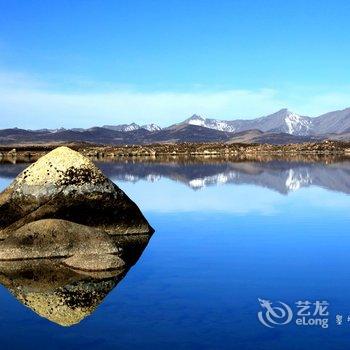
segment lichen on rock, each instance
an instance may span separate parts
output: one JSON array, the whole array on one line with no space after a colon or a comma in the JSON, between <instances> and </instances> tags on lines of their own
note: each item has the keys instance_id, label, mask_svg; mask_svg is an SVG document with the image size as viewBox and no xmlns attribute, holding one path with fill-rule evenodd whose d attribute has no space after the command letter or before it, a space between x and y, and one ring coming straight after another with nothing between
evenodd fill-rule
<instances>
[{"instance_id":1,"label":"lichen on rock","mask_svg":"<svg viewBox=\"0 0 350 350\"><path fill-rule=\"evenodd\" d=\"M0 239L3 239L16 230L31 222L43 219L59 219L66 220L91 227L101 228L110 234L120 234L151 233L153 230L135 203L120 189L101 172L90 160L79 153L66 147L59 147L41 158L22 172L4 192L0 194Z\"/></svg>"}]
</instances>

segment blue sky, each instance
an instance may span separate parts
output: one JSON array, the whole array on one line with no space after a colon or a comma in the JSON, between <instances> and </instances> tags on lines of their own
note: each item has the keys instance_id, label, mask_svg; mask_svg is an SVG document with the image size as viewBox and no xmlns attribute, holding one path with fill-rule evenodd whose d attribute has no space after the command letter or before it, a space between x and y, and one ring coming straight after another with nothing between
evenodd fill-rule
<instances>
[{"instance_id":1,"label":"blue sky","mask_svg":"<svg viewBox=\"0 0 350 350\"><path fill-rule=\"evenodd\" d=\"M99 1L30 1L0 0L0 128L16 126L29 128L89 126L110 123L115 124L134 121L142 123L153 122L163 125L182 120L194 113L222 119L249 118L265 115L285 107L304 115L315 116L331 110L350 107L350 2L338 0L280 1L189 0Z\"/></svg>"}]
</instances>

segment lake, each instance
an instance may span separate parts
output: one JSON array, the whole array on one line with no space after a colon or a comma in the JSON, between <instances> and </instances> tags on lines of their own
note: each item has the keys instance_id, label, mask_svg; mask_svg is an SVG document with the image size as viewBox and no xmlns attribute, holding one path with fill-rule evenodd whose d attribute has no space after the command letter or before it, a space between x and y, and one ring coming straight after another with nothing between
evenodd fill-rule
<instances>
[{"instance_id":1,"label":"lake","mask_svg":"<svg viewBox=\"0 0 350 350\"><path fill-rule=\"evenodd\" d=\"M5 286L0 286L0 319L1 349L209 349L345 349L350 341L350 161L323 162L279 161L258 162L198 161L139 162L130 161L96 162L103 172L133 199L154 228L155 232L140 258L91 315L71 327L63 327L38 315L14 298ZM0 164L0 186L2 191L27 164Z\"/></svg>"}]
</instances>

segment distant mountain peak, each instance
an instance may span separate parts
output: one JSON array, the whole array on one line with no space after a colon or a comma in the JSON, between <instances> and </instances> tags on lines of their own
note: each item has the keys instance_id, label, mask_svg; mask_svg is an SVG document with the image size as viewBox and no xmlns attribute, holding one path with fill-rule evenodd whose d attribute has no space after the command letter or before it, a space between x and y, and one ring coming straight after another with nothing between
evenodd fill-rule
<instances>
[{"instance_id":1,"label":"distant mountain peak","mask_svg":"<svg viewBox=\"0 0 350 350\"><path fill-rule=\"evenodd\" d=\"M205 120L205 118L197 114L193 114L188 120L194 119L198 119Z\"/></svg>"},{"instance_id":2,"label":"distant mountain peak","mask_svg":"<svg viewBox=\"0 0 350 350\"><path fill-rule=\"evenodd\" d=\"M112 125L105 125L101 127L109 130L126 132L131 131L137 130L141 128L139 125L134 122L133 122L130 124Z\"/></svg>"},{"instance_id":3,"label":"distant mountain peak","mask_svg":"<svg viewBox=\"0 0 350 350\"><path fill-rule=\"evenodd\" d=\"M145 129L152 132L154 131L158 131L162 129L159 125L152 123L144 125L141 126L142 129Z\"/></svg>"},{"instance_id":4,"label":"distant mountain peak","mask_svg":"<svg viewBox=\"0 0 350 350\"><path fill-rule=\"evenodd\" d=\"M162 129L161 127L153 123L140 126L140 125L134 122L130 123L132 124L111 125L104 125L103 128L115 131L127 132L132 131L143 129L153 132L151 131L158 131Z\"/></svg>"},{"instance_id":5,"label":"distant mountain peak","mask_svg":"<svg viewBox=\"0 0 350 350\"><path fill-rule=\"evenodd\" d=\"M235 131L235 128L231 125L229 124L233 122L231 122L221 121L223 120L209 119L205 118L197 114L195 114L190 117L180 124L189 125L194 125L203 127L220 131L233 132Z\"/></svg>"},{"instance_id":6,"label":"distant mountain peak","mask_svg":"<svg viewBox=\"0 0 350 350\"><path fill-rule=\"evenodd\" d=\"M140 129L140 126L134 122L130 123L132 124L127 125L125 131L131 131L135 130Z\"/></svg>"},{"instance_id":7,"label":"distant mountain peak","mask_svg":"<svg viewBox=\"0 0 350 350\"><path fill-rule=\"evenodd\" d=\"M263 131L264 132L270 132L285 133L298 136L306 136L311 134L312 122L311 118L302 116L286 108L284 108L272 114L262 117L254 119L228 120L208 119L196 114L192 115L191 117L176 125L194 125L225 132L240 132L254 129Z\"/></svg>"},{"instance_id":8,"label":"distant mountain peak","mask_svg":"<svg viewBox=\"0 0 350 350\"><path fill-rule=\"evenodd\" d=\"M203 117L199 115L195 114L194 114L189 118L184 121L188 124L195 125L200 125L200 126L204 123L206 119Z\"/></svg>"},{"instance_id":9,"label":"distant mountain peak","mask_svg":"<svg viewBox=\"0 0 350 350\"><path fill-rule=\"evenodd\" d=\"M267 117L280 116L282 117L287 116L293 114L297 114L295 113L289 109L287 108L283 108L271 114L266 116Z\"/></svg>"},{"instance_id":10,"label":"distant mountain peak","mask_svg":"<svg viewBox=\"0 0 350 350\"><path fill-rule=\"evenodd\" d=\"M280 132L298 136L304 136L309 135L311 130L312 124L312 120L308 117L302 116L286 108L283 108L272 114L251 121L249 127L251 128L252 126L257 129L261 130L265 132L267 131Z\"/></svg>"},{"instance_id":11,"label":"distant mountain peak","mask_svg":"<svg viewBox=\"0 0 350 350\"><path fill-rule=\"evenodd\" d=\"M311 129L312 125L310 118L303 117L295 113L287 111L289 112L285 118L285 122L287 125L288 129L288 133L294 135L294 134L299 135L308 135Z\"/></svg>"},{"instance_id":12,"label":"distant mountain peak","mask_svg":"<svg viewBox=\"0 0 350 350\"><path fill-rule=\"evenodd\" d=\"M291 111L287 108L283 108L278 112L287 113L285 114L294 113Z\"/></svg>"}]
</instances>

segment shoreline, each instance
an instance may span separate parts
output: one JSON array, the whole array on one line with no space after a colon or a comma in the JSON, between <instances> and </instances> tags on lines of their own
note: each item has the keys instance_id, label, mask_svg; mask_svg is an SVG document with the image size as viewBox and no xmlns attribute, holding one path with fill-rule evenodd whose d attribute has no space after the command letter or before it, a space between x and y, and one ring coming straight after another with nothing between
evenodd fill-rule
<instances>
[{"instance_id":1,"label":"shoreline","mask_svg":"<svg viewBox=\"0 0 350 350\"><path fill-rule=\"evenodd\" d=\"M323 142L280 145L262 144L251 144L235 143L231 144L221 143L184 143L116 146L104 145L97 145L73 143L64 143L44 145L28 145L24 144L14 145L6 145L0 146L0 161L13 163L20 162L32 162L59 146L66 146L71 148L90 158L98 160L121 160L130 159L142 161L162 160L163 161L173 161L176 159L220 159L228 161L233 160L254 160L258 161L275 160L281 159L285 160L316 161L329 161L350 159L350 142L325 141Z\"/></svg>"}]
</instances>

